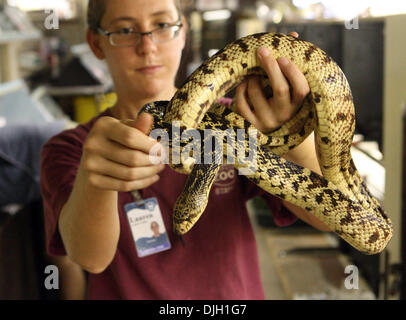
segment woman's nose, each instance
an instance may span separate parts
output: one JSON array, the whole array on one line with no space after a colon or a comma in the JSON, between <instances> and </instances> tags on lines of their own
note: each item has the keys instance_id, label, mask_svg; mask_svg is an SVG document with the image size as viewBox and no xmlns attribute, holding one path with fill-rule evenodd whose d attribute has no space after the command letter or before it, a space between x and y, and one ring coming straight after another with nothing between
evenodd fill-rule
<instances>
[{"instance_id":1,"label":"woman's nose","mask_svg":"<svg viewBox=\"0 0 406 320\"><path fill-rule=\"evenodd\" d=\"M141 33L140 38L136 47L137 48L137 52L141 54L145 54L153 52L156 50L156 45L153 41L152 39L152 35L149 33L147 34L142 34Z\"/></svg>"}]
</instances>

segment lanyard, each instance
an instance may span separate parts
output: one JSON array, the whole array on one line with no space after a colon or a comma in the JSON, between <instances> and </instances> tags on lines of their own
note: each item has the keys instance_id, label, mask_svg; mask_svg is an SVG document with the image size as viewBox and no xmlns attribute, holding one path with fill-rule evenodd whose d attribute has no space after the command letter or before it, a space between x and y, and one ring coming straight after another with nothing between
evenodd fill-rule
<instances>
[{"instance_id":1,"label":"lanyard","mask_svg":"<svg viewBox=\"0 0 406 320\"><path fill-rule=\"evenodd\" d=\"M134 201L139 201L143 200L140 192L138 191L140 190L135 190L131 192L131 193L133 197Z\"/></svg>"}]
</instances>

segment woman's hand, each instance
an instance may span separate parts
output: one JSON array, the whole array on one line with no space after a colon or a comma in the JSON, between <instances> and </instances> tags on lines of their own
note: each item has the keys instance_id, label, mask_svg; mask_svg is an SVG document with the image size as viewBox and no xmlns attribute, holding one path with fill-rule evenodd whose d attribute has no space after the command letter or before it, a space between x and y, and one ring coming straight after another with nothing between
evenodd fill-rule
<instances>
[{"instance_id":1,"label":"woman's hand","mask_svg":"<svg viewBox=\"0 0 406 320\"><path fill-rule=\"evenodd\" d=\"M267 100L260 84L259 76L251 77L237 88L236 97L237 112L254 125L257 129L266 134L276 129L292 118L303 103L304 99L310 91L310 89L306 79L294 63L285 58L275 59L269 51L262 48L258 52L259 59L262 67L267 73L273 92L273 96ZM283 157L291 161L322 175L316 154L314 141L308 136L300 145L286 153ZM305 210L288 202L283 200L283 205L302 220L316 228L323 231L331 231L329 227ZM298 33L293 32L289 34L298 38Z\"/></svg>"},{"instance_id":2,"label":"woman's hand","mask_svg":"<svg viewBox=\"0 0 406 320\"><path fill-rule=\"evenodd\" d=\"M295 64L288 59L283 57L278 59L274 58L269 50L265 48L261 48L258 52L258 56L262 67L267 73L273 92L273 96L267 99L260 84L260 80L259 76L254 76L243 82L236 90L236 104L238 113L254 125L257 129L266 134L276 129L292 118L302 104L304 99L310 91L309 86L305 77L300 71ZM298 38L296 31L289 34Z\"/></svg>"},{"instance_id":3,"label":"woman's hand","mask_svg":"<svg viewBox=\"0 0 406 320\"><path fill-rule=\"evenodd\" d=\"M88 181L92 186L106 190L126 192L146 188L159 180L158 173L164 169L165 165L160 163L160 157L149 156L151 149L156 145L157 141L152 139L147 135L153 121L151 116L143 113L136 121L128 120L122 121L109 117L101 117L95 124L89 134L83 148L83 155L81 161L81 168L85 170Z\"/></svg>"},{"instance_id":4,"label":"woman's hand","mask_svg":"<svg viewBox=\"0 0 406 320\"><path fill-rule=\"evenodd\" d=\"M119 213L117 204L119 191L126 192L145 188L159 180L158 173L163 170L164 165L152 165L156 160L149 156L151 149L159 143L147 136L153 122L152 116L148 114L143 114L135 121L130 120L120 121L111 117L100 117L92 127L83 146L83 152L71 194L61 210L58 222L59 230L66 250L71 260L89 273L102 273L111 262L115 256L120 235L120 228Z\"/></svg>"}]
</instances>

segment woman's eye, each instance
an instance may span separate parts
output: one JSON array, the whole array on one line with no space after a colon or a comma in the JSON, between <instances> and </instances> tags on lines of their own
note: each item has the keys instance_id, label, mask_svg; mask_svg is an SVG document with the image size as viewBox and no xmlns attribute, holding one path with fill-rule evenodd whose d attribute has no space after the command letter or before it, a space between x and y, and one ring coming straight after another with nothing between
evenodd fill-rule
<instances>
[{"instance_id":1,"label":"woman's eye","mask_svg":"<svg viewBox=\"0 0 406 320\"><path fill-rule=\"evenodd\" d=\"M133 30L132 28L120 28L118 32L122 34L128 34L134 31Z\"/></svg>"},{"instance_id":2,"label":"woman's eye","mask_svg":"<svg viewBox=\"0 0 406 320\"><path fill-rule=\"evenodd\" d=\"M157 23L158 27L161 28L165 28L169 26L169 23L165 23L161 22L163 23Z\"/></svg>"}]
</instances>

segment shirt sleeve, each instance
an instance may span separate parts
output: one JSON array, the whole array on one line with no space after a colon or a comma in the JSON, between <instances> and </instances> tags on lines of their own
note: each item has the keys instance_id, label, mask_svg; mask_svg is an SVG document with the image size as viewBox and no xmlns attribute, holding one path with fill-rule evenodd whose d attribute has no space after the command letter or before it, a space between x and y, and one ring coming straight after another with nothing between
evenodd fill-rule
<instances>
[{"instance_id":1,"label":"shirt sleeve","mask_svg":"<svg viewBox=\"0 0 406 320\"><path fill-rule=\"evenodd\" d=\"M275 224L279 227L283 227L291 225L298 220L297 216L288 210L283 204L281 199L268 193L259 187L247 178L242 176L244 187L244 193L247 200L260 196L265 200L269 208L274 220Z\"/></svg>"},{"instance_id":2,"label":"shirt sleeve","mask_svg":"<svg viewBox=\"0 0 406 320\"><path fill-rule=\"evenodd\" d=\"M72 190L82 152L82 141L77 133L77 129L73 129L62 133L54 137L45 144L41 151L41 159L40 170L41 177L40 182L43 201L46 238L46 246L47 250L50 255L67 255L58 227L58 221L61 210L68 199Z\"/></svg>"}]
</instances>

